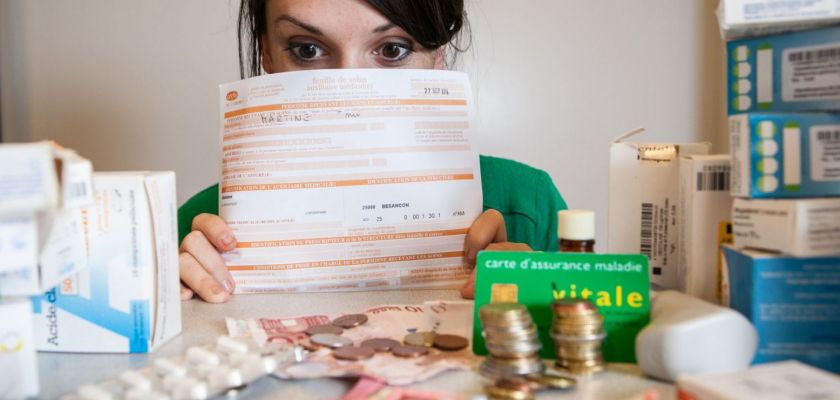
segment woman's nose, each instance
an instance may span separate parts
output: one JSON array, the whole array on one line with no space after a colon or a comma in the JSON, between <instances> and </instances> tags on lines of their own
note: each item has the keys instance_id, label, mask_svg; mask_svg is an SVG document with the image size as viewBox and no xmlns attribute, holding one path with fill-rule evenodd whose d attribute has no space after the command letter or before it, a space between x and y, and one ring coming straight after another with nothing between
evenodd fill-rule
<instances>
[{"instance_id":1,"label":"woman's nose","mask_svg":"<svg viewBox=\"0 0 840 400\"><path fill-rule=\"evenodd\" d=\"M362 54L355 54L345 54L341 55L337 61L335 68L347 69L352 68L372 68L371 60Z\"/></svg>"}]
</instances>

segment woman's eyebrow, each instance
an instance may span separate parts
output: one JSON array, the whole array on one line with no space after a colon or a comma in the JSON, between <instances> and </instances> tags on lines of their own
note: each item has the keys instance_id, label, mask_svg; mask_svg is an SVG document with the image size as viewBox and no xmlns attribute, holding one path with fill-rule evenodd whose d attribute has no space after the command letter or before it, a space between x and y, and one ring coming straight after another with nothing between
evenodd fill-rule
<instances>
[{"instance_id":1,"label":"woman's eyebrow","mask_svg":"<svg viewBox=\"0 0 840 400\"><path fill-rule=\"evenodd\" d=\"M375 33L379 33L387 31L393 28L397 27L397 25L393 23L387 23L375 28L372 32Z\"/></svg>"},{"instance_id":2,"label":"woman's eyebrow","mask_svg":"<svg viewBox=\"0 0 840 400\"><path fill-rule=\"evenodd\" d=\"M303 22L296 18L286 14L284 14L275 19L274 23L275 25L283 21L289 22L302 28L306 30L315 35L324 36L321 30L317 28L310 24Z\"/></svg>"}]
</instances>

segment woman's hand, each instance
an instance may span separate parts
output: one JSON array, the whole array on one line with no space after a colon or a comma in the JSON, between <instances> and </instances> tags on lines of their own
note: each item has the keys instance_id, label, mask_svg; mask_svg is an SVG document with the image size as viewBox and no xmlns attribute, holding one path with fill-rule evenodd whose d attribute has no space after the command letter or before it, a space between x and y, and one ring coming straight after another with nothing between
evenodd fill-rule
<instances>
[{"instance_id":1,"label":"woman's hand","mask_svg":"<svg viewBox=\"0 0 840 400\"><path fill-rule=\"evenodd\" d=\"M471 276L461 289L461 294L464 299L473 299L475 290L475 279L476 273L475 266L477 253L482 250L532 251L527 244L507 242L506 228L502 214L496 210L490 209L480 215L474 222L470 228L466 236L464 250L467 264L474 268Z\"/></svg>"},{"instance_id":2,"label":"woman's hand","mask_svg":"<svg viewBox=\"0 0 840 400\"><path fill-rule=\"evenodd\" d=\"M234 281L223 260L220 253L233 250L236 246L236 240L232 231L220 216L205 213L194 217L192 224L192 230L184 239L180 246L179 263L181 286L181 300L192 298L194 292L207 302L214 303L227 302L234 290Z\"/></svg>"}]
</instances>

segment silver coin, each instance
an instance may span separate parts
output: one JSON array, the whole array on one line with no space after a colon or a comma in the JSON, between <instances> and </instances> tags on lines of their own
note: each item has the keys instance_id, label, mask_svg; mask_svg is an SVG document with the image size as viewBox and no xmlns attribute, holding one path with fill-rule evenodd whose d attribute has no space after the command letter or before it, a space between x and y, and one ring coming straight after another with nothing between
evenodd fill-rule
<instances>
[{"instance_id":1,"label":"silver coin","mask_svg":"<svg viewBox=\"0 0 840 400\"><path fill-rule=\"evenodd\" d=\"M330 334L315 334L310 337L310 341L314 344L327 347L333 348L337 348L345 346L349 346L353 344L352 340L346 337Z\"/></svg>"}]
</instances>

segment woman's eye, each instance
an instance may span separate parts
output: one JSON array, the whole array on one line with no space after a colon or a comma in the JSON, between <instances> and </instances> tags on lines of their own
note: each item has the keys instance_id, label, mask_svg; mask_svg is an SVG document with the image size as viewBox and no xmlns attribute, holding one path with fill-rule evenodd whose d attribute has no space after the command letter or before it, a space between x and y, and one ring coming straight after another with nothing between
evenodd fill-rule
<instances>
[{"instance_id":1,"label":"woman's eye","mask_svg":"<svg viewBox=\"0 0 840 400\"><path fill-rule=\"evenodd\" d=\"M292 53L292 55L301 60L307 61L314 60L318 58L323 56L325 52L321 47L315 44L307 43L302 43L300 44L294 44L290 45L288 50Z\"/></svg>"},{"instance_id":2,"label":"woman's eye","mask_svg":"<svg viewBox=\"0 0 840 400\"><path fill-rule=\"evenodd\" d=\"M383 57L387 61L397 61L401 60L407 56L412 52L411 48L407 45L400 43L387 43L380 48L376 53Z\"/></svg>"}]
</instances>

